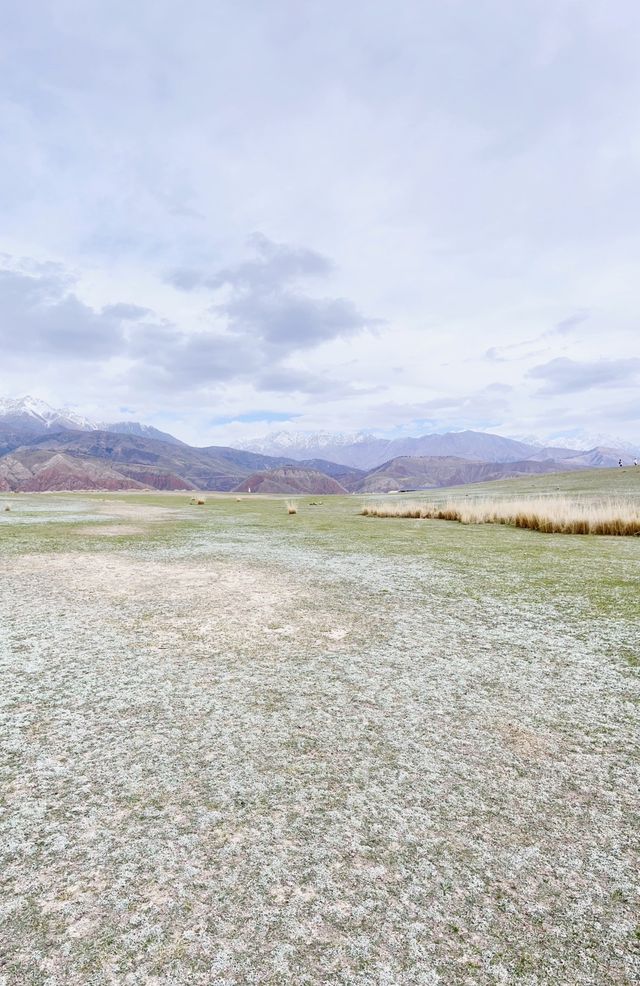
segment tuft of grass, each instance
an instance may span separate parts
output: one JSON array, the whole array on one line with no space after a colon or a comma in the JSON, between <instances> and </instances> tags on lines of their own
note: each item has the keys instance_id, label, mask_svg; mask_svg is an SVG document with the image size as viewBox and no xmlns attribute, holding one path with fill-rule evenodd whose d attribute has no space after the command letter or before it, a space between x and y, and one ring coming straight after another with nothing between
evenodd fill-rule
<instances>
[{"instance_id":1,"label":"tuft of grass","mask_svg":"<svg viewBox=\"0 0 640 986\"><path fill-rule=\"evenodd\" d=\"M597 501L581 502L564 497L542 498L533 499L484 500L450 501L439 505L416 502L388 502L363 506L361 513L366 516L457 521L463 524L500 524L548 533L626 536L640 535L640 506L630 501L609 499Z\"/></svg>"},{"instance_id":2,"label":"tuft of grass","mask_svg":"<svg viewBox=\"0 0 640 986\"><path fill-rule=\"evenodd\" d=\"M291 500L286 500L285 505L288 515L292 515L297 514L298 509L296 501Z\"/></svg>"}]
</instances>

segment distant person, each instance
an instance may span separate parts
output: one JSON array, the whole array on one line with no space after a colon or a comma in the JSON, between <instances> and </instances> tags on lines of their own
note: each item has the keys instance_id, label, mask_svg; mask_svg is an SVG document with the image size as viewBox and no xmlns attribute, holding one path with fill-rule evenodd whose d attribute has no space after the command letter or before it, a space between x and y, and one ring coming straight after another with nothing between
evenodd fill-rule
<instances>
[{"instance_id":1,"label":"distant person","mask_svg":"<svg viewBox=\"0 0 640 986\"><path fill-rule=\"evenodd\" d=\"M623 465L623 463L621 457L618 464L621 469Z\"/></svg>"},{"instance_id":2,"label":"distant person","mask_svg":"<svg viewBox=\"0 0 640 986\"><path fill-rule=\"evenodd\" d=\"M637 467L638 463L637 459L635 458L634 457L633 465Z\"/></svg>"}]
</instances>

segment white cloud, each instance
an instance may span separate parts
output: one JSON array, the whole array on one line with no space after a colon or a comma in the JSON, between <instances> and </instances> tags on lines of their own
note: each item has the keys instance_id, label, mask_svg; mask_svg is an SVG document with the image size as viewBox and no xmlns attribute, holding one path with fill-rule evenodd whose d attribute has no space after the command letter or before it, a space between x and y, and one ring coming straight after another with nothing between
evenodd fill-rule
<instances>
[{"instance_id":1,"label":"white cloud","mask_svg":"<svg viewBox=\"0 0 640 986\"><path fill-rule=\"evenodd\" d=\"M0 206L3 216L0 250L38 261L23 275L56 281L59 294L43 302L31 297L28 319L4 301L0 393L35 392L57 403L70 400L107 418L122 404L149 418L166 411L205 441L203 416L261 408L266 391L275 412L296 404L296 427L383 428L426 404L450 427L477 424L521 432L532 420L546 428L544 385L528 374L536 365L631 360L636 354L640 204L636 195L640 125L640 74L636 46L640 9L630 0L608 7L597 0L492 1L484 5L341 3L191 4L91 0L82 20L71 3L36 2L6 11L0 43ZM591 431L606 431L609 413L618 433L635 430L625 383L615 413L589 399L596 377L557 413L582 420ZM73 352L91 358L91 373L68 374ZM491 403L476 397L494 383L513 387ZM246 239L255 228L264 233L248 256Z\"/></svg>"}]
</instances>

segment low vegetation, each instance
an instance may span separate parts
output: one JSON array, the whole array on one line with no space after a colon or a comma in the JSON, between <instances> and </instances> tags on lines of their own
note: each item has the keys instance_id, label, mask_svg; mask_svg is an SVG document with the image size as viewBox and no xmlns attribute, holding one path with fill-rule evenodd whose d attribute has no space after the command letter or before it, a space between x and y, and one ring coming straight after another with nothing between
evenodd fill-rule
<instances>
[{"instance_id":1,"label":"low vegetation","mask_svg":"<svg viewBox=\"0 0 640 986\"><path fill-rule=\"evenodd\" d=\"M535 536L506 526L364 520L353 497L277 496L203 493L207 509L188 505L195 492L0 495L0 767L3 809L0 813L0 984L40 986L199 986L267 983L429 986L626 986L637 982L637 828L640 782L637 753L640 641L640 539ZM640 469L509 480L456 494L461 508L484 497L494 502L563 496L573 500L640 499ZM454 501L456 491L433 491L376 500ZM287 516L286 500L298 506L297 518Z\"/></svg>"},{"instance_id":2,"label":"low vegetation","mask_svg":"<svg viewBox=\"0 0 640 986\"><path fill-rule=\"evenodd\" d=\"M505 500L485 499L449 501L441 504L432 504L424 502L389 502L366 505L361 511L363 515L389 518L436 519L459 522L463 524L500 524L539 531L545 533L615 535L613 536L640 535L640 506L630 501L609 499L597 501L581 502L564 497L540 498L533 499L517 499Z\"/></svg>"}]
</instances>

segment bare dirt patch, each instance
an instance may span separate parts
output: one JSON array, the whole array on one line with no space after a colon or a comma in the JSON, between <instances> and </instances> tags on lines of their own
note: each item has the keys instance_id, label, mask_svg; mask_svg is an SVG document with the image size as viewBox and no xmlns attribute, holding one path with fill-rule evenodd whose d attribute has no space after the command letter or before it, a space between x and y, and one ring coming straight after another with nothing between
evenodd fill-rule
<instances>
[{"instance_id":1,"label":"bare dirt patch","mask_svg":"<svg viewBox=\"0 0 640 986\"><path fill-rule=\"evenodd\" d=\"M141 526L136 526L129 524L112 525L104 524L90 526L78 526L77 533L84 536L95 537L138 536L144 534L145 528Z\"/></svg>"}]
</instances>

